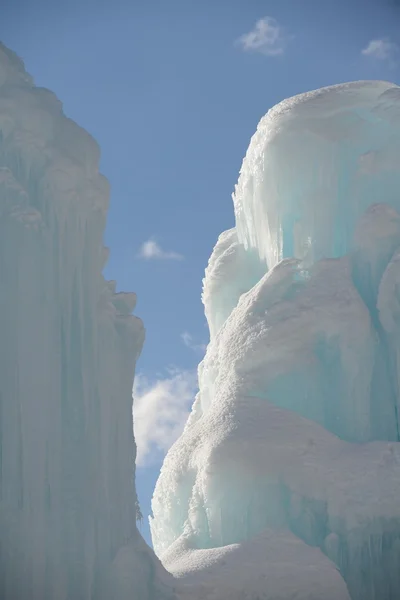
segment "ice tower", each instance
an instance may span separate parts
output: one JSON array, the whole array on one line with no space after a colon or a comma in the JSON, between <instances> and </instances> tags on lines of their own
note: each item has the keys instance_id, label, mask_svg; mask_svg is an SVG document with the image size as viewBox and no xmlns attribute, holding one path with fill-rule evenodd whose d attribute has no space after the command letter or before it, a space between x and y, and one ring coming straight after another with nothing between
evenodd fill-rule
<instances>
[{"instance_id":1,"label":"ice tower","mask_svg":"<svg viewBox=\"0 0 400 600\"><path fill-rule=\"evenodd\" d=\"M206 270L203 294L211 341L199 370L199 392L184 432L167 455L155 490L151 523L154 546L164 565L199 597L211 600L275 599L290 600L399 600L400 594L400 445L399 440L400 386L400 87L384 82L356 82L320 90L283 101L262 119L247 151L233 198L237 227L220 235Z\"/></svg>"},{"instance_id":2,"label":"ice tower","mask_svg":"<svg viewBox=\"0 0 400 600\"><path fill-rule=\"evenodd\" d=\"M135 448L132 431L132 383L135 363L144 341L143 323L131 314L135 304L135 294L115 293L115 282L104 281L101 272L108 255L102 243L108 200L108 183L98 171L99 151L96 141L63 114L61 104L50 91L35 86L15 54L0 44L0 464L0 599L7 600L164 600L172 598L169 577L137 532L135 520Z\"/></svg>"}]
</instances>

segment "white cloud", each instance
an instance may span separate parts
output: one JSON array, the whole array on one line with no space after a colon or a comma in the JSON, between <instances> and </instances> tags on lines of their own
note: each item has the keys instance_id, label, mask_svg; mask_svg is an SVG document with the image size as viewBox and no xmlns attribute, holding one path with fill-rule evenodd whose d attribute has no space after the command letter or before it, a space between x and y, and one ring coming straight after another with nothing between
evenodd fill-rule
<instances>
[{"instance_id":1,"label":"white cloud","mask_svg":"<svg viewBox=\"0 0 400 600\"><path fill-rule=\"evenodd\" d=\"M201 344L203 343L198 344L194 342L193 336L188 332L186 331L181 334L181 338L183 342L187 347L196 352L202 353L204 354L206 350L206 344Z\"/></svg>"},{"instance_id":2,"label":"white cloud","mask_svg":"<svg viewBox=\"0 0 400 600\"><path fill-rule=\"evenodd\" d=\"M195 372L176 369L170 369L165 376L154 381L150 381L142 375L136 374L133 392L134 399L133 404L134 430L137 447L137 466L144 466L162 460L168 450L182 432L187 419L197 391L197 377Z\"/></svg>"},{"instance_id":3,"label":"white cloud","mask_svg":"<svg viewBox=\"0 0 400 600\"><path fill-rule=\"evenodd\" d=\"M275 19L267 16L257 21L253 30L241 36L236 42L241 45L245 51L252 51L261 53L270 56L274 56L283 55L286 43L286 39L284 35L281 27Z\"/></svg>"},{"instance_id":4,"label":"white cloud","mask_svg":"<svg viewBox=\"0 0 400 600\"><path fill-rule=\"evenodd\" d=\"M138 257L145 259L178 260L184 259L182 255L173 251L166 251L162 249L156 241L152 238L143 243L139 251Z\"/></svg>"},{"instance_id":5,"label":"white cloud","mask_svg":"<svg viewBox=\"0 0 400 600\"><path fill-rule=\"evenodd\" d=\"M373 58L378 60L385 61L392 61L398 52L400 48L396 44L388 39L376 39L370 41L368 45L362 50L362 54Z\"/></svg>"}]
</instances>

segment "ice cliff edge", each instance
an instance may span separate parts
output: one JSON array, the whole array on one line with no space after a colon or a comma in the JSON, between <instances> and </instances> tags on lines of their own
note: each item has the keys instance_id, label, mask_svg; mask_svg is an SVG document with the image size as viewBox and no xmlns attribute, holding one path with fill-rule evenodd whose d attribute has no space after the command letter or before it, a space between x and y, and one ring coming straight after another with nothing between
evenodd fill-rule
<instances>
[{"instance_id":1,"label":"ice cliff edge","mask_svg":"<svg viewBox=\"0 0 400 600\"><path fill-rule=\"evenodd\" d=\"M92 137L63 114L61 102L48 90L36 87L17 56L0 43L0 506L0 599L5 600L150 600L172 598L169 576L136 531L134 474L136 450L132 430L132 385L135 365L144 341L143 323L132 314L136 295L115 293L115 283L105 281L101 273L108 254L102 243L109 193L107 181L98 171L99 149Z\"/></svg>"},{"instance_id":2,"label":"ice cliff edge","mask_svg":"<svg viewBox=\"0 0 400 600\"><path fill-rule=\"evenodd\" d=\"M211 340L199 370L199 392L183 434L168 453L154 492L151 525L154 546L164 565L186 585L202 591L200 597L209 600L349 600L399 600L400 594L400 453L399 433L400 373L400 88L390 83L370 81L345 84L311 92L282 102L262 119L247 151L233 198L236 221L235 229L222 233L209 260L202 292Z\"/></svg>"}]
</instances>

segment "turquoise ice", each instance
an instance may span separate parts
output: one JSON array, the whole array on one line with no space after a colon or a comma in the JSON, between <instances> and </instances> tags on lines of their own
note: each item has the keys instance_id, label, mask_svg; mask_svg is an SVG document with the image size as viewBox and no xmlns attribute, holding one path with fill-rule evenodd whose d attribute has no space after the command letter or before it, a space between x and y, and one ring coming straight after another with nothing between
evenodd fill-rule
<instances>
[{"instance_id":1,"label":"turquoise ice","mask_svg":"<svg viewBox=\"0 0 400 600\"><path fill-rule=\"evenodd\" d=\"M207 266L203 294L211 341L199 370L199 392L184 432L167 455L154 494L151 524L154 546L164 565L188 585L205 585L204 597L216 600L250 598L396 600L400 593L400 472L399 414L400 332L400 88L390 83L369 81L331 87L286 100L268 112L260 123L248 149L233 197L236 227L220 236Z\"/></svg>"}]
</instances>

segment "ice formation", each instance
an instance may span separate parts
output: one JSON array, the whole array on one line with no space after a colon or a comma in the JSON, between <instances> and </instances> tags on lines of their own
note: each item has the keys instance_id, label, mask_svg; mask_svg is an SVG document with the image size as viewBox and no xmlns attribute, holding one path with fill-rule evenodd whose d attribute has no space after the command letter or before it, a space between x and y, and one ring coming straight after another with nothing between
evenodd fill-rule
<instances>
[{"instance_id":1,"label":"ice formation","mask_svg":"<svg viewBox=\"0 0 400 600\"><path fill-rule=\"evenodd\" d=\"M0 330L2 339L0 367L0 596L1 600L395 600L400 597L400 466L399 420L400 378L400 209L398 156L400 149L400 87L382 82L361 82L324 89L285 101L264 116L249 147L234 195L236 227L220 236L206 271L203 294L211 341L199 370L199 393L184 432L167 456L153 498L152 532L155 549L175 581L141 539L135 525L134 444L131 422L131 394L134 366L144 339L143 324L133 314L135 294L116 293L115 282L105 282L101 272L108 255L102 243L108 200L108 185L98 171L99 150L93 139L63 114L61 104L50 91L34 86L16 55L0 44Z\"/></svg>"},{"instance_id":2,"label":"ice formation","mask_svg":"<svg viewBox=\"0 0 400 600\"><path fill-rule=\"evenodd\" d=\"M21 61L9 50L0 44L0 325L1 341L0 364L0 599L7 600L156 600L171 598L170 577L138 534L135 519L134 459L136 451L133 439L131 413L134 366L145 338L142 322L131 314L135 304L135 294L115 293L115 282L105 281L101 272L108 255L102 243L108 200L108 183L98 171L99 148L88 134L63 115L61 104L50 91L34 86Z\"/></svg>"},{"instance_id":3,"label":"ice formation","mask_svg":"<svg viewBox=\"0 0 400 600\"><path fill-rule=\"evenodd\" d=\"M221 235L211 256L204 281L203 299L210 330L210 343L199 369L199 389L186 428L166 457L153 497L151 525L154 546L164 565L197 597L209 600L299 600L398 600L400 594L400 447L399 439L400 357L400 87L384 82L357 82L327 88L286 100L268 112L252 138L234 194L236 228Z\"/></svg>"}]
</instances>

